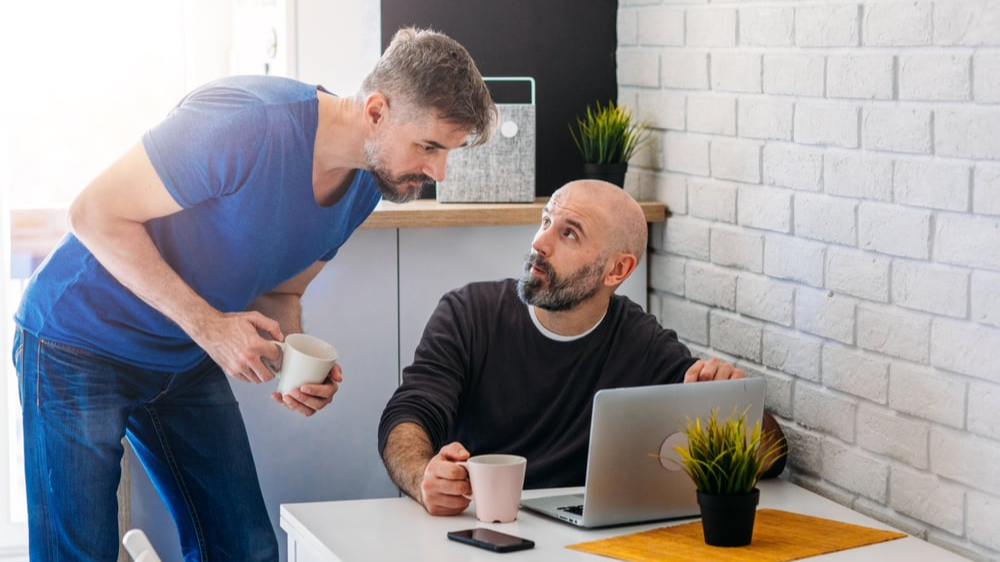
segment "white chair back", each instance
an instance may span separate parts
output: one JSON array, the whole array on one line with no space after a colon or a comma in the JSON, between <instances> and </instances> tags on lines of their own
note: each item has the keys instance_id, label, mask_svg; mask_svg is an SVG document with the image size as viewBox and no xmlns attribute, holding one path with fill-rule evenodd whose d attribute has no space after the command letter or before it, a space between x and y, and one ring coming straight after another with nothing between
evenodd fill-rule
<instances>
[{"instance_id":1,"label":"white chair back","mask_svg":"<svg viewBox=\"0 0 1000 562\"><path fill-rule=\"evenodd\" d=\"M143 531L138 529L133 529L126 532L123 538L123 543L134 562L162 562Z\"/></svg>"}]
</instances>

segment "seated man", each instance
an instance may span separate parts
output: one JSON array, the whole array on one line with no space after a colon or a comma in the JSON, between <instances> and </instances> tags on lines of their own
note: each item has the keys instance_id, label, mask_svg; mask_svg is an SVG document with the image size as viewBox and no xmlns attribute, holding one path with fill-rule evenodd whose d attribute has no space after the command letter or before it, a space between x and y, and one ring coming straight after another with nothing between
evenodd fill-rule
<instances>
[{"instance_id":1,"label":"seated man","mask_svg":"<svg viewBox=\"0 0 1000 562\"><path fill-rule=\"evenodd\" d=\"M392 481L433 515L460 514L469 504L470 487L465 469L456 463L476 453L511 453L528 458L525 489L584 485L593 395L603 388L743 378L744 372L718 360L696 360L671 330L662 328L656 318L614 291L634 270L646 251L647 225L642 209L623 189L601 181L586 180L569 183L554 193L545 207L521 278L471 284L443 296L426 327L412 364L403 371L403 381L386 406L379 426L379 449ZM765 439L782 439L781 431L769 414L765 414ZM784 462L777 462L769 472L780 473Z\"/></svg>"}]
</instances>

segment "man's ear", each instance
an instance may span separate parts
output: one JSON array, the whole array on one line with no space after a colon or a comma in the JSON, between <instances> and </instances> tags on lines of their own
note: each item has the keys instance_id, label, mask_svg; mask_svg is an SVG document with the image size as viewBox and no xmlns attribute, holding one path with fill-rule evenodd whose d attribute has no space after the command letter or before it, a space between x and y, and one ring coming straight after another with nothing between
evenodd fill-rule
<instances>
[{"instance_id":1,"label":"man's ear","mask_svg":"<svg viewBox=\"0 0 1000 562\"><path fill-rule=\"evenodd\" d=\"M605 285L614 286L619 286L636 269L638 262L637 256L625 253L620 253L611 259L611 269L605 273L604 280Z\"/></svg>"},{"instance_id":2,"label":"man's ear","mask_svg":"<svg viewBox=\"0 0 1000 562\"><path fill-rule=\"evenodd\" d=\"M365 99L364 106L364 115L367 122L372 126L377 125L386 117L388 109L388 101L384 94L378 92L374 92Z\"/></svg>"}]
</instances>

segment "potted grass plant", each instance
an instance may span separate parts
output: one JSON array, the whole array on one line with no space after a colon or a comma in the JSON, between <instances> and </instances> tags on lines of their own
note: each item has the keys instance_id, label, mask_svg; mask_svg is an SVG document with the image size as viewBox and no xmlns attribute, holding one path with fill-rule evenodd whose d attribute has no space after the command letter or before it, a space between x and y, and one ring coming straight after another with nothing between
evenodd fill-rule
<instances>
[{"instance_id":1,"label":"potted grass plant","mask_svg":"<svg viewBox=\"0 0 1000 562\"><path fill-rule=\"evenodd\" d=\"M743 546L751 543L755 516L759 495L756 485L770 464L786 454L781 441L769 443L763 440L760 421L748 428L746 411L739 415L735 410L729 418L720 421L717 410L713 410L706 423L699 419L689 421L687 428L687 445L674 447L680 456L682 467L694 483L701 512L705 543L714 546Z\"/></svg>"},{"instance_id":2,"label":"potted grass plant","mask_svg":"<svg viewBox=\"0 0 1000 562\"><path fill-rule=\"evenodd\" d=\"M584 176L593 179L601 179L623 187L629 159L646 144L650 131L648 123L636 121L628 108L609 100L605 106L598 101L592 106L588 106L584 117L577 119L575 126L570 125L570 133L584 161Z\"/></svg>"}]
</instances>

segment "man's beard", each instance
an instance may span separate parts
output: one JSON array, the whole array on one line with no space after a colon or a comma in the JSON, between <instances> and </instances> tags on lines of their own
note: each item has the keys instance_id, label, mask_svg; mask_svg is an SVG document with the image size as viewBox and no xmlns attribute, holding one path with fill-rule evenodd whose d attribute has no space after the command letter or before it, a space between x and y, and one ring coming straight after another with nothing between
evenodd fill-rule
<instances>
[{"instance_id":1,"label":"man's beard","mask_svg":"<svg viewBox=\"0 0 1000 562\"><path fill-rule=\"evenodd\" d=\"M517 284L518 295L522 302L550 311L564 311L574 308L597 293L603 273L603 263L607 260L599 259L584 266L569 276L562 278L555 273L550 264L536 253L527 255L523 274ZM544 279L536 276L531 272L534 266L543 272Z\"/></svg>"},{"instance_id":2,"label":"man's beard","mask_svg":"<svg viewBox=\"0 0 1000 562\"><path fill-rule=\"evenodd\" d=\"M378 189L385 200L395 203L405 203L416 199L424 189L434 185L434 180L424 174L404 174L395 178L381 160L381 152L377 141L369 141L365 145L366 160L369 172L372 176Z\"/></svg>"}]
</instances>

